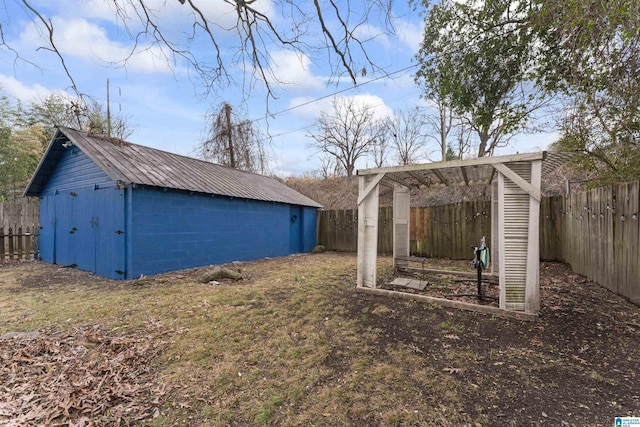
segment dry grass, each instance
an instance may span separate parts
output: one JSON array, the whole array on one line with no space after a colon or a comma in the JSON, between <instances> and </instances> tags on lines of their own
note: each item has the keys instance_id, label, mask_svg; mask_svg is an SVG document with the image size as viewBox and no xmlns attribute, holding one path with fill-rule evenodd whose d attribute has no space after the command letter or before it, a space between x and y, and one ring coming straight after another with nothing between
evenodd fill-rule
<instances>
[{"instance_id":1,"label":"dry grass","mask_svg":"<svg viewBox=\"0 0 640 427\"><path fill-rule=\"evenodd\" d=\"M342 425L427 426L487 425L504 420L506 425L517 425L517 418L503 418L501 397L518 394L507 384L496 384L492 376L483 377L485 369L517 376L523 387L544 388L532 378L532 372L541 374L564 363L559 356L532 325L409 302L366 296L354 292L356 256L326 253L239 264L245 280L214 285L198 283L202 269L166 274L123 283L105 280L76 271L38 263L25 263L0 268L0 334L11 331L29 331L56 328L69 332L99 324L104 331L124 337L152 330L163 349L153 361L154 381L165 390L158 412L144 421L150 425L225 425L338 426ZM608 388L612 377L591 361L584 380ZM519 344L499 345L494 340L512 337ZM389 268L389 259L381 261L381 269ZM524 369L509 368L520 362Z\"/></svg>"},{"instance_id":2,"label":"dry grass","mask_svg":"<svg viewBox=\"0 0 640 427\"><path fill-rule=\"evenodd\" d=\"M165 275L124 283L105 281L78 272L38 263L25 263L0 270L0 332L37 330L53 326L70 330L97 324L111 333L127 335L151 323L162 330L167 347L155 361L159 381L169 388L159 415L149 423L156 425L347 425L360 421L372 424L397 425L429 425L458 417L449 410L459 405L456 394L443 385L457 386L453 379L427 365L407 346L379 349L380 330L360 325L367 313L357 320L350 315L349 298L358 298L357 294L345 293L355 282L355 257L324 253L318 256L292 257L239 265L246 280L213 285L198 283L199 270ZM384 313L384 306L377 306L377 313ZM424 389L434 390L426 396Z\"/></svg>"}]
</instances>

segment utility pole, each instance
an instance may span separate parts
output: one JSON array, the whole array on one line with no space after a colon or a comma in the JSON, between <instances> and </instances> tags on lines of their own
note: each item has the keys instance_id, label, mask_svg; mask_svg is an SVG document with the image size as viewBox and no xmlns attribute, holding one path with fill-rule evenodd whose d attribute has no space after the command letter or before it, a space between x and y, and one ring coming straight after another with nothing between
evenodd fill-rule
<instances>
[{"instance_id":1,"label":"utility pole","mask_svg":"<svg viewBox=\"0 0 640 427\"><path fill-rule=\"evenodd\" d=\"M225 103L224 107L226 116L227 127L228 145L230 165L231 168L236 168L236 164L233 143L233 134L231 120L231 112L232 108L229 103Z\"/></svg>"},{"instance_id":2,"label":"utility pole","mask_svg":"<svg viewBox=\"0 0 640 427\"><path fill-rule=\"evenodd\" d=\"M107 78L107 136L111 138L111 133L112 131L111 126L111 122L110 101L110 91L109 78Z\"/></svg>"}]
</instances>

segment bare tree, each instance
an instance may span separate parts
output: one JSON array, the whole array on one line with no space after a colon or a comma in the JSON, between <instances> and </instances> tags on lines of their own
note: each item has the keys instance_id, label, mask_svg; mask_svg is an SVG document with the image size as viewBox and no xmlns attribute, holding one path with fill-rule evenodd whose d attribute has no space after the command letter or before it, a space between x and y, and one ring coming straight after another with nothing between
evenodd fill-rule
<instances>
[{"instance_id":1,"label":"bare tree","mask_svg":"<svg viewBox=\"0 0 640 427\"><path fill-rule=\"evenodd\" d=\"M268 7L254 0L222 0L213 8L193 0L167 0L159 3L146 0L113 0L108 2L113 12L113 20L123 27L122 34L127 34L132 42L132 49L117 65L124 65L140 51L153 49L163 55L169 64L185 63L194 72L205 91L227 86L233 80L228 70L238 65L246 67L250 76L265 83L270 97L273 78L269 73L269 51L277 47L303 54L323 54L325 63L330 64L334 78L347 75L354 84L358 75L382 71L367 54L368 36L362 37L359 28L366 24L384 28L387 33L393 32L390 22L392 0L368 0L360 1L314 0L310 3L291 0L273 0ZM56 54L74 92L79 93L74 74L61 49L54 20L47 16L45 8L26 0L10 0L16 4L16 8L2 8L14 16L7 16L6 22L31 21L43 36L43 45L38 49ZM188 17L190 21L181 32L164 24L162 17L173 13ZM9 44L0 25L0 46L14 55L14 60L22 59L18 46ZM232 18L221 23L221 14ZM202 48L203 41L208 48Z\"/></svg>"},{"instance_id":2,"label":"bare tree","mask_svg":"<svg viewBox=\"0 0 640 427\"><path fill-rule=\"evenodd\" d=\"M447 160L462 159L472 153L471 138L473 130L466 119L456 116L453 124L454 140L455 144L449 144L447 151L446 158Z\"/></svg>"},{"instance_id":3,"label":"bare tree","mask_svg":"<svg viewBox=\"0 0 640 427\"><path fill-rule=\"evenodd\" d=\"M437 143L440 150L441 158L442 161L447 160L447 153L450 142L448 138L450 133L454 127L454 123L455 113L449 102L435 90L428 93L430 96L429 100L434 104L435 114L428 115L426 118L427 123L432 132L429 132L429 137Z\"/></svg>"},{"instance_id":4,"label":"bare tree","mask_svg":"<svg viewBox=\"0 0 640 427\"><path fill-rule=\"evenodd\" d=\"M197 147L201 157L207 160L211 160L223 165L256 173L266 174L268 170L268 161L264 144L265 139L251 121L241 120L238 116L233 114L233 109L231 105L225 102L207 115L207 138Z\"/></svg>"},{"instance_id":5,"label":"bare tree","mask_svg":"<svg viewBox=\"0 0 640 427\"><path fill-rule=\"evenodd\" d=\"M34 123L39 123L43 125L48 139L52 138L56 126L63 126L92 132L96 134L107 135L110 129L110 136L125 140L131 136L134 132L128 118L120 114L108 116L106 110L98 101L85 97L72 98L62 93L53 93L31 104L29 112L29 122Z\"/></svg>"},{"instance_id":6,"label":"bare tree","mask_svg":"<svg viewBox=\"0 0 640 427\"><path fill-rule=\"evenodd\" d=\"M340 164L335 161L334 157L326 154L320 157L320 166L315 172L317 176L324 180L331 178L335 178L344 174L341 170Z\"/></svg>"},{"instance_id":7,"label":"bare tree","mask_svg":"<svg viewBox=\"0 0 640 427\"><path fill-rule=\"evenodd\" d=\"M380 168L385 166L391 148L390 139L390 131L387 120L381 120L376 122L378 137L372 145L370 152L376 167Z\"/></svg>"},{"instance_id":8,"label":"bare tree","mask_svg":"<svg viewBox=\"0 0 640 427\"><path fill-rule=\"evenodd\" d=\"M395 111L393 116L387 120L387 126L389 130L389 136L397 155L399 164L404 165L412 164L418 162L420 158L425 158L429 156L426 150L425 140L427 133L427 128L424 113L417 107L415 108Z\"/></svg>"},{"instance_id":9,"label":"bare tree","mask_svg":"<svg viewBox=\"0 0 640 427\"><path fill-rule=\"evenodd\" d=\"M332 113L321 112L321 116L316 122L316 131L307 135L315 141L309 145L319 152L333 157L349 177L353 175L356 161L367 154L372 148L380 136L381 128L376 122L374 107L352 98L341 98L337 97L332 100Z\"/></svg>"}]
</instances>

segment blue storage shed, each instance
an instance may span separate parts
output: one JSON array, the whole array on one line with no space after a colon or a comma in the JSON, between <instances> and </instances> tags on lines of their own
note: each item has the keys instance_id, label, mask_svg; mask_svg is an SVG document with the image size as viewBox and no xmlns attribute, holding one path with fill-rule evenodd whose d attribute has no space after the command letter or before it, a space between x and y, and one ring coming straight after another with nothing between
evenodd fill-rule
<instances>
[{"instance_id":1,"label":"blue storage shed","mask_svg":"<svg viewBox=\"0 0 640 427\"><path fill-rule=\"evenodd\" d=\"M86 132L59 127L24 194L40 197L40 228L39 249L40 259L46 262L75 267L114 279L130 279L145 275L206 265L279 256L295 253L309 252L315 247L317 210L320 205L275 179Z\"/></svg>"}]
</instances>

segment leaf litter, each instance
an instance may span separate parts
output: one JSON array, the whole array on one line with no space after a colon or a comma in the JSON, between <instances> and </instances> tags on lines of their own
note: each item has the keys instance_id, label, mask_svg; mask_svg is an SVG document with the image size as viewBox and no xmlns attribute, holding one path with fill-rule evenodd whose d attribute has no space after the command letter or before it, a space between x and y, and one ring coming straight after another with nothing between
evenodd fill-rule
<instances>
[{"instance_id":1,"label":"leaf litter","mask_svg":"<svg viewBox=\"0 0 640 427\"><path fill-rule=\"evenodd\" d=\"M45 328L29 335L21 334L5 334L0 339L0 425L17 426L46 425L55 426L134 425L157 414L161 398L166 392L165 388L155 381L151 363L163 347L163 341L157 338L161 333L155 324L149 323L143 328L116 337L97 324L66 331L56 327Z\"/></svg>"}]
</instances>

